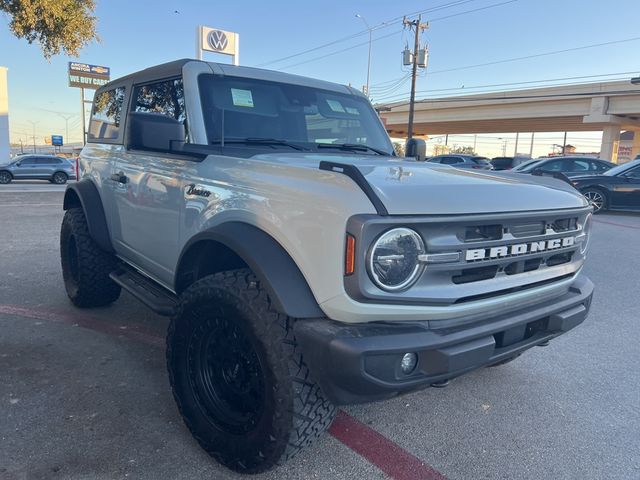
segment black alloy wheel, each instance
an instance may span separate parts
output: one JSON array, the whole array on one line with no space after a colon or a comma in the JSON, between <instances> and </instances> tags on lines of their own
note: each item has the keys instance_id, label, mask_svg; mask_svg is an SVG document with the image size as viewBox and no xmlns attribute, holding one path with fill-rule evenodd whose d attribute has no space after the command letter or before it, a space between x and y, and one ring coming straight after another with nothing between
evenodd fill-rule
<instances>
[{"instance_id":1,"label":"black alloy wheel","mask_svg":"<svg viewBox=\"0 0 640 480\"><path fill-rule=\"evenodd\" d=\"M0 174L0 184L9 184L12 180L12 176L9 172L3 171L1 171Z\"/></svg>"},{"instance_id":2,"label":"black alloy wheel","mask_svg":"<svg viewBox=\"0 0 640 480\"><path fill-rule=\"evenodd\" d=\"M594 213L598 213L605 209L607 204L607 199L604 193L597 189L589 189L582 192L584 196L593 208Z\"/></svg>"}]
</instances>

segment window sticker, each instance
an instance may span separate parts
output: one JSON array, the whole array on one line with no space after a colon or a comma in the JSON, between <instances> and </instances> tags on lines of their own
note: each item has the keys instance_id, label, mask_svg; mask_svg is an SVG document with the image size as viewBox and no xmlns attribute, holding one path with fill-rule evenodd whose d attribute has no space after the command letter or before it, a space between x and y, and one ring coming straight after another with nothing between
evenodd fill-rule
<instances>
[{"instance_id":1,"label":"window sticker","mask_svg":"<svg viewBox=\"0 0 640 480\"><path fill-rule=\"evenodd\" d=\"M327 103L332 111L336 112L345 113L345 109L339 101L327 99Z\"/></svg>"},{"instance_id":2,"label":"window sticker","mask_svg":"<svg viewBox=\"0 0 640 480\"><path fill-rule=\"evenodd\" d=\"M359 115L359 110L356 108L350 107L346 107L346 112L353 115Z\"/></svg>"},{"instance_id":3,"label":"window sticker","mask_svg":"<svg viewBox=\"0 0 640 480\"><path fill-rule=\"evenodd\" d=\"M252 96L252 92L249 90L231 88L232 97L233 105L243 107L254 107L254 104Z\"/></svg>"}]
</instances>

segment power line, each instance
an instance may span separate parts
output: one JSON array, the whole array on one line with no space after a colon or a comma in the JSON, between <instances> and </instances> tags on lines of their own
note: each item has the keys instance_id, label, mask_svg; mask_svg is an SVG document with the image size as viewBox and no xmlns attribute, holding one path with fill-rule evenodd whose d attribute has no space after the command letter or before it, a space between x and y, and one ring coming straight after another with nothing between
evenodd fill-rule
<instances>
[{"instance_id":1,"label":"power line","mask_svg":"<svg viewBox=\"0 0 640 480\"><path fill-rule=\"evenodd\" d=\"M328 53L311 59L288 65L283 67L279 67L280 71L309 63L348 51L369 44L369 42L364 42L358 44ZM471 10L461 12L444 17L436 18L430 20L429 23L432 23L441 20L476 12L478 11L501 6L519 1L520 0L510 0L506 1ZM387 38L402 32L404 30L397 30L390 34L384 35L372 40L372 41L376 41ZM267 64L261 64L260 66L269 65ZM275 63L276 62L271 62L268 64Z\"/></svg>"},{"instance_id":2,"label":"power line","mask_svg":"<svg viewBox=\"0 0 640 480\"><path fill-rule=\"evenodd\" d=\"M586 85L598 83L602 83L601 81L581 82L546 84L549 82L553 82L565 80L570 80L617 76L618 75L632 75L637 72L619 72L615 73L566 77L540 80L517 82L471 86L456 87L440 89L421 90L415 93L429 93L473 90L483 88L538 84L533 88L539 88L557 86ZM405 94L387 95L383 95L379 101L391 101L392 98L405 96ZM491 93L499 92L503 90L482 90L470 92L474 94ZM607 81L628 80L628 76L623 77L606 79Z\"/></svg>"},{"instance_id":3,"label":"power line","mask_svg":"<svg viewBox=\"0 0 640 480\"><path fill-rule=\"evenodd\" d=\"M353 39L363 35L368 34L369 30L367 29L355 33L338 39L315 47L310 48L300 52L276 59L257 65L258 67L262 67L300 56L309 53ZM426 13L443 9L450 8L472 2L477 0L459 0L443 4L418 12L414 12L406 15L415 15L421 13ZM404 17L400 16L381 22L370 29L376 30L392 26L391 23Z\"/></svg>"},{"instance_id":4,"label":"power line","mask_svg":"<svg viewBox=\"0 0 640 480\"><path fill-rule=\"evenodd\" d=\"M430 75L475 68L522 60L569 52L592 48L636 41L640 40L640 37L633 37L631 38L593 44L576 47L530 55L483 63L439 70L429 72Z\"/></svg>"},{"instance_id":5,"label":"power line","mask_svg":"<svg viewBox=\"0 0 640 480\"><path fill-rule=\"evenodd\" d=\"M604 92L600 91L590 92L580 92L557 94L529 95L523 95L488 97L484 97L480 99L466 96L440 98L426 99L416 101L416 103L439 103L462 102L474 102L492 100L508 100L556 98L579 97L597 95L605 95L609 96L614 95L637 94L640 93L640 90L619 90L617 91L610 91ZM404 102L398 104L392 105L391 108L409 105L409 102Z\"/></svg>"}]
</instances>

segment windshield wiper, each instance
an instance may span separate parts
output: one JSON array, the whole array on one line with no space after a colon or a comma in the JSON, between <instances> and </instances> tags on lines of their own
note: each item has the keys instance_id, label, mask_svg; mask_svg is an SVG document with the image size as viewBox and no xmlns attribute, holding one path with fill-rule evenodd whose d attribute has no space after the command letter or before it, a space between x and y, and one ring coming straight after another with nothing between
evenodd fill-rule
<instances>
[{"instance_id":1,"label":"windshield wiper","mask_svg":"<svg viewBox=\"0 0 640 480\"><path fill-rule=\"evenodd\" d=\"M388 152L363 144L341 143L343 144L318 143L317 146L319 148L331 148L343 150L354 151L371 151L379 155L386 156L392 156Z\"/></svg>"},{"instance_id":2,"label":"windshield wiper","mask_svg":"<svg viewBox=\"0 0 640 480\"><path fill-rule=\"evenodd\" d=\"M253 137L248 137L241 139L233 139L215 140L210 143L213 144L218 144L222 145L227 144L237 144L260 145L269 145L286 146L303 152L304 148L300 146L282 139L269 138Z\"/></svg>"}]
</instances>

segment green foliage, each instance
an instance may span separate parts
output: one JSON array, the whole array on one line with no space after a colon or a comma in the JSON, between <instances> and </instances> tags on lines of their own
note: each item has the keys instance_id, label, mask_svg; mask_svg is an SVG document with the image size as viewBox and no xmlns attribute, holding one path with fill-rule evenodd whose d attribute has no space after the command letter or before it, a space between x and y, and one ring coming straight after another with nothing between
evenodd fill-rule
<instances>
[{"instance_id":1,"label":"green foliage","mask_svg":"<svg viewBox=\"0 0 640 480\"><path fill-rule=\"evenodd\" d=\"M97 18L93 15L95 8L95 0L0 0L0 11L5 12L10 18L9 27L16 37L25 39L30 43L36 42L40 44L44 57L48 59L62 52L70 56L78 56L81 49L94 40L98 40L96 29Z\"/></svg>"}]
</instances>

